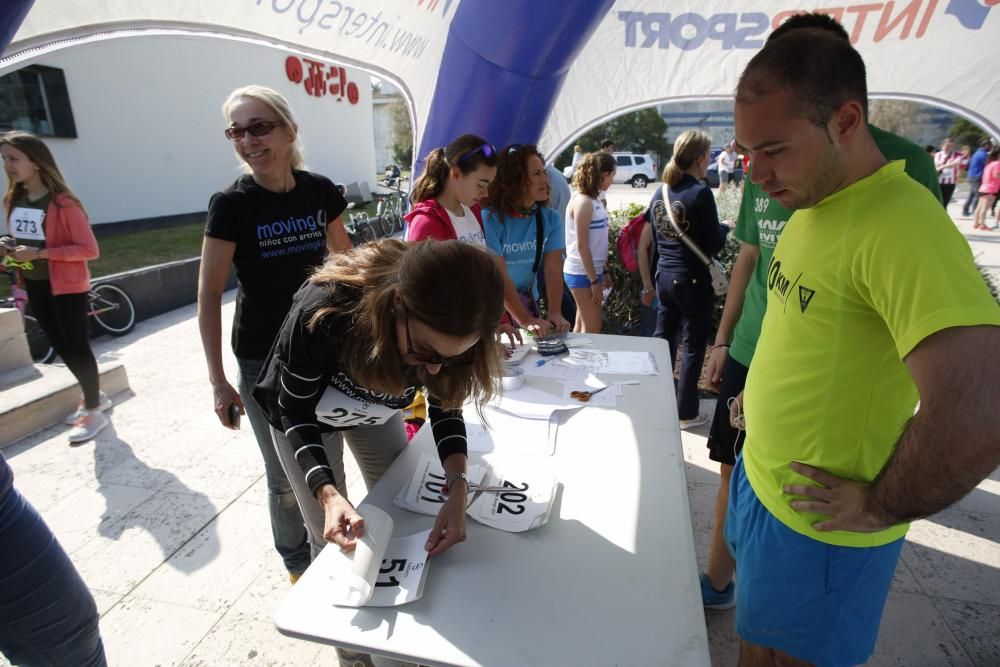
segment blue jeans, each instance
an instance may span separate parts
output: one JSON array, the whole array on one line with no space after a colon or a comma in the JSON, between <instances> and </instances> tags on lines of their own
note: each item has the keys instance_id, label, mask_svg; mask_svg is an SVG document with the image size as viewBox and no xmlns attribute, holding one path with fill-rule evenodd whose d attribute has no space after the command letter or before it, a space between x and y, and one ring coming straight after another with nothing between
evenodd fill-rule
<instances>
[{"instance_id":1,"label":"blue jeans","mask_svg":"<svg viewBox=\"0 0 1000 667\"><path fill-rule=\"evenodd\" d=\"M640 303L639 336L651 337L655 332L658 315L659 305L659 299L654 297L653 301L650 306L645 306Z\"/></svg>"},{"instance_id":2,"label":"blue jeans","mask_svg":"<svg viewBox=\"0 0 1000 667\"><path fill-rule=\"evenodd\" d=\"M711 333L715 295L708 279L694 278L686 274L675 274L660 270L657 274L657 291L659 306L656 329L653 335L668 341L670 351L671 371L677 356L678 342L683 344L679 377L677 384L677 407L679 420L696 419L699 414L698 382L701 374L708 338Z\"/></svg>"},{"instance_id":3,"label":"blue jeans","mask_svg":"<svg viewBox=\"0 0 1000 667\"><path fill-rule=\"evenodd\" d=\"M30 666L50 666L65 665L73 667L103 666L107 664L98 626L98 613L93 597L60 544L31 504L11 487L0 499L0 651L12 664ZM7 466L1 455L0 466Z\"/></svg>"},{"instance_id":4,"label":"blue jeans","mask_svg":"<svg viewBox=\"0 0 1000 667\"><path fill-rule=\"evenodd\" d=\"M289 573L303 573L311 561L310 548L303 518L291 487L276 453L268 421L263 412L252 396L251 391L264 365L265 360L238 358L239 375L237 383L240 396L263 458L268 492L268 505L275 548L281 556Z\"/></svg>"}]
</instances>

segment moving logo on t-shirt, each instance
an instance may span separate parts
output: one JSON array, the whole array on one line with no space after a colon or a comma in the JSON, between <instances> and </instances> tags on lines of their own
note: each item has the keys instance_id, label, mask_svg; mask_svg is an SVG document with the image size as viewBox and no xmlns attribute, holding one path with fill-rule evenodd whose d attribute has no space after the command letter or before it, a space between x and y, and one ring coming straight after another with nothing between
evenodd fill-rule
<instances>
[{"instance_id":1,"label":"moving logo on t-shirt","mask_svg":"<svg viewBox=\"0 0 1000 667\"><path fill-rule=\"evenodd\" d=\"M268 223L257 224L256 234L262 258L281 257L306 252L314 252L324 246L326 235L326 211L320 207L315 216L293 217Z\"/></svg>"},{"instance_id":2,"label":"moving logo on t-shirt","mask_svg":"<svg viewBox=\"0 0 1000 667\"><path fill-rule=\"evenodd\" d=\"M471 209L462 203L463 215L458 217L452 211L445 209L455 231L457 239L469 243L485 247L486 243L485 236L482 228Z\"/></svg>"}]
</instances>

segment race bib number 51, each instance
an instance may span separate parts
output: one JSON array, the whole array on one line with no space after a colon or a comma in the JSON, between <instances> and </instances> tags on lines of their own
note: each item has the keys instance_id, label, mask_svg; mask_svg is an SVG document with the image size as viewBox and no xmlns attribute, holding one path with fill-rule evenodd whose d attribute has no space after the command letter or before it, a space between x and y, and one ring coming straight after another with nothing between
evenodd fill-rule
<instances>
[{"instance_id":1,"label":"race bib number 51","mask_svg":"<svg viewBox=\"0 0 1000 667\"><path fill-rule=\"evenodd\" d=\"M14 237L19 241L29 240L40 241L45 241L43 225L45 215L45 211L33 208L15 207L11 212L9 222L10 229Z\"/></svg>"}]
</instances>

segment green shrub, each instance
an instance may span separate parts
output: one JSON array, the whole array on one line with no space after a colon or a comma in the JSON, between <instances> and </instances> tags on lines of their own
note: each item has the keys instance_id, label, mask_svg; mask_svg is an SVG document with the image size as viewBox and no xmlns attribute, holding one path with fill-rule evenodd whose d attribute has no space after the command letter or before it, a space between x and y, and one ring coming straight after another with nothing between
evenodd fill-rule
<instances>
[{"instance_id":1,"label":"green shrub","mask_svg":"<svg viewBox=\"0 0 1000 667\"><path fill-rule=\"evenodd\" d=\"M638 272L629 272L624 269L617 248L617 239L622 229L630 220L644 211L646 206L638 204L631 204L626 207L609 212L609 255L605 271L610 272L613 286L612 291L604 307L604 318L602 329L603 333L625 335L637 335L639 330L640 296L642 285Z\"/></svg>"}]
</instances>

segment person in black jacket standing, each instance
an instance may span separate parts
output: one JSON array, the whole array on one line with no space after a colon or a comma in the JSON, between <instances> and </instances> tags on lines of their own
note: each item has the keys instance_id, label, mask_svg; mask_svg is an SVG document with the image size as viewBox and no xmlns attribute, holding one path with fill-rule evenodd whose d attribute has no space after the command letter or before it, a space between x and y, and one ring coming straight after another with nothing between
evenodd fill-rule
<instances>
[{"instance_id":1,"label":"person in black jacket standing","mask_svg":"<svg viewBox=\"0 0 1000 667\"><path fill-rule=\"evenodd\" d=\"M683 345L679 378L677 385L677 407L681 428L692 428L708 422L708 415L699 412L698 383L713 319L715 296L707 267L681 240L667 216L654 216L652 218L658 253L656 289L659 303L655 336L665 339L670 347L671 360L676 361L679 337ZM724 246L727 228L719 223L715 201L710 188L702 182L710 162L711 138L702 131L692 130L680 134L674 145L674 154L663 170L664 183L653 196L651 211L658 200L663 200L687 236L708 256L716 255Z\"/></svg>"}]
</instances>

